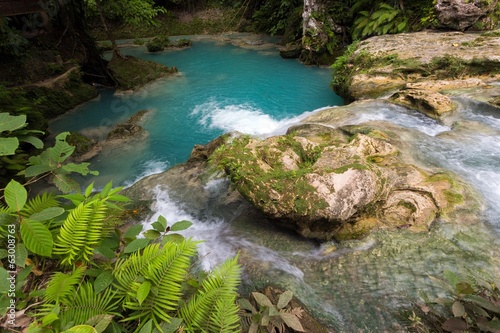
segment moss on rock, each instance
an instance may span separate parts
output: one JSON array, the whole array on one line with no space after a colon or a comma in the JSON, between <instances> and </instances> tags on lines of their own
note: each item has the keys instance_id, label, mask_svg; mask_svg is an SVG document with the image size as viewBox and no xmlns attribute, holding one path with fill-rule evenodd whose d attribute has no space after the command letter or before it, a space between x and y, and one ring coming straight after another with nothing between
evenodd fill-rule
<instances>
[{"instance_id":1,"label":"moss on rock","mask_svg":"<svg viewBox=\"0 0 500 333\"><path fill-rule=\"evenodd\" d=\"M108 64L108 69L112 71L114 77L119 85L119 89L126 90L130 90L138 88L156 79L176 73L177 69L174 67L170 68L161 64L136 58L137 57L128 56L124 58L114 56Z\"/></svg>"}]
</instances>

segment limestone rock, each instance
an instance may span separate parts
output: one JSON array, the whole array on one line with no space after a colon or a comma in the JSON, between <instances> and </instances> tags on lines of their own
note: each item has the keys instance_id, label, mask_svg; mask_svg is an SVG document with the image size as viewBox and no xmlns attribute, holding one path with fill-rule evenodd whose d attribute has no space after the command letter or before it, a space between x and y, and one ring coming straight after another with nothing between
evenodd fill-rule
<instances>
[{"instance_id":1,"label":"limestone rock","mask_svg":"<svg viewBox=\"0 0 500 333\"><path fill-rule=\"evenodd\" d=\"M366 74L361 74L353 76L349 88L349 92L352 97L356 100L370 98L374 98L379 97L385 93L396 90L405 86L406 81L399 77L376 75L371 76Z\"/></svg>"},{"instance_id":2,"label":"limestone rock","mask_svg":"<svg viewBox=\"0 0 500 333\"><path fill-rule=\"evenodd\" d=\"M463 31L472 27L475 23L488 16L496 7L498 0L487 1L477 0L470 1L462 0L438 0L435 6L436 13L441 27Z\"/></svg>"},{"instance_id":3,"label":"limestone rock","mask_svg":"<svg viewBox=\"0 0 500 333\"><path fill-rule=\"evenodd\" d=\"M393 94L390 98L392 102L421 112L432 118L438 119L444 114L452 112L455 108L453 103L450 98L438 92L420 89L404 89Z\"/></svg>"},{"instance_id":4,"label":"limestone rock","mask_svg":"<svg viewBox=\"0 0 500 333\"><path fill-rule=\"evenodd\" d=\"M299 58L302 50L302 47L299 45L287 45L287 46L280 49L279 52L281 57L285 59L290 59Z\"/></svg>"},{"instance_id":5,"label":"limestone rock","mask_svg":"<svg viewBox=\"0 0 500 333\"><path fill-rule=\"evenodd\" d=\"M141 110L136 113L130 118L126 122L118 124L108 133L107 137L107 141L118 140L140 139L145 137L147 134L143 127L139 124L143 119L148 112L148 110Z\"/></svg>"},{"instance_id":6,"label":"limestone rock","mask_svg":"<svg viewBox=\"0 0 500 333\"><path fill-rule=\"evenodd\" d=\"M373 228L408 228L415 231L427 230L436 217L451 209L463 198L461 186L456 186L451 176L425 171L402 160L398 149L386 138L390 136L379 129L363 126L352 126L330 129L323 128L323 132L312 133L311 127L296 127L289 135L259 140L247 137L236 138L222 149L216 150L211 158L226 171L240 193L256 207L278 223L294 230L304 237L323 239L337 238L342 239L360 237ZM298 132L309 136L297 136Z\"/></svg>"}]
</instances>

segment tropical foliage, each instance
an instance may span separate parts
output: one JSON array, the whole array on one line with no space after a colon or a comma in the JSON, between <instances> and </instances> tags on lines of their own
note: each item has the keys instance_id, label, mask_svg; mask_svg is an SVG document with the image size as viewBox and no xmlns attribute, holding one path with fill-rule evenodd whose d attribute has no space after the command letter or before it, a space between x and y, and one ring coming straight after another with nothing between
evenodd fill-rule
<instances>
[{"instance_id":1,"label":"tropical foliage","mask_svg":"<svg viewBox=\"0 0 500 333\"><path fill-rule=\"evenodd\" d=\"M75 172L82 174L90 173L87 164L66 163L74 149L65 142L66 132L57 137L55 146L30 159L30 165L23 174L29 177L51 176L62 191L71 190L69 194L56 195L47 193L29 199L25 186L12 179L2 191L4 204L0 204L0 261L0 278L6 282L14 271L16 284L0 283L0 303L3 316L8 309L12 299L16 299L16 312L36 318L26 331L30 333L83 332L220 332L239 332L240 328L236 292L240 282L240 268L236 257L228 260L212 272L201 274L194 264L198 242L183 237L177 233L191 226L190 221L180 221L169 226L166 219L160 216L152 225L152 229L142 232L142 225L133 226L124 233L120 231L124 206L129 200L109 183L99 192L90 184L82 194L73 187L69 174ZM6 118L12 122L3 126L13 131L21 128L21 118Z\"/></svg>"},{"instance_id":2,"label":"tropical foliage","mask_svg":"<svg viewBox=\"0 0 500 333\"><path fill-rule=\"evenodd\" d=\"M408 318L412 323L410 327L413 331L424 333L433 332L488 332L495 333L500 332L500 282L489 276L484 276L479 272L469 272L466 276L447 270L444 274L444 278L431 277L432 281L443 290L447 292L447 296L431 300L424 294L425 304L419 304Z\"/></svg>"},{"instance_id":3,"label":"tropical foliage","mask_svg":"<svg viewBox=\"0 0 500 333\"><path fill-rule=\"evenodd\" d=\"M408 30L409 26L408 19L401 10L396 9L385 3L381 3L375 11L370 13L369 11L360 11L357 18L354 22L352 33L352 37L355 39L376 35L383 35L389 33L400 33Z\"/></svg>"}]
</instances>

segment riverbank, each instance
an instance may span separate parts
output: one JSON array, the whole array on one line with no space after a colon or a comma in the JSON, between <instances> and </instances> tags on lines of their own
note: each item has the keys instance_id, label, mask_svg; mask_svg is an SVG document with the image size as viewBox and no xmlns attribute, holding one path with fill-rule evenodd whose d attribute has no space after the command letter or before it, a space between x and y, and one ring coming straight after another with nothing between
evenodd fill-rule
<instances>
[{"instance_id":1,"label":"riverbank","mask_svg":"<svg viewBox=\"0 0 500 333\"><path fill-rule=\"evenodd\" d=\"M415 58L411 64L421 71L404 79L405 67L396 60L392 64L403 73L378 65L388 59L400 59L391 47L390 53L378 52L377 45L384 46L379 37L364 41L353 53L368 61L352 62L348 56L344 67L352 76L365 75L372 83L366 94L360 94L357 102L345 106L318 111L290 130L287 136L278 136L265 140L236 136L226 141L219 139L204 147L197 146L188 162L139 181L126 192L131 197L152 200L155 214L170 214L171 219L181 216L197 222L199 230L206 230L207 220L223 219L224 223L210 226L210 235L206 235L207 245L219 254L238 249L253 286L263 287L267 284L277 284L292 289L313 313L332 329L340 331L359 331L364 330L406 332L411 324L409 316L402 318L402 308L411 312L411 302L420 302L419 293L424 291L431 300L444 292L434 285L428 276L442 276L445 270L462 272L481 270L498 277L498 210L494 202L498 197L495 187L498 172L495 168L499 132L497 99L499 94L497 58L490 58L485 47L485 61L467 65L459 53L452 54L462 72L443 66L443 76L426 72L426 63ZM407 98L409 107L394 103L388 97L405 92L406 85L436 87L423 92L427 99ZM345 219L312 215L329 211L324 205L335 201L333 196L348 188L353 200L338 199L339 215L353 213ZM453 107L446 112L430 112L427 107L437 98L450 101ZM392 87L380 87L372 80L378 76L401 83ZM453 44L470 42L468 34L452 34ZM424 42L425 37L410 34L402 36L406 41ZM451 36L447 33L435 33L434 37L447 45ZM288 229L307 237L333 239L329 241L308 240L290 233ZM361 202L374 193L380 197L363 207ZM447 58L447 53L435 53L432 58ZM381 168L392 169L392 176L385 176ZM428 209L427 203L438 206L438 212ZM418 48L409 42L400 49ZM385 37L398 44L397 35ZM323 195L322 200L307 200L316 195ZM356 186L361 178L366 186ZM469 51L467 44L462 46L465 53ZM370 100L371 92L379 98ZM379 188L390 185L394 188Z\"/></svg>"}]
</instances>

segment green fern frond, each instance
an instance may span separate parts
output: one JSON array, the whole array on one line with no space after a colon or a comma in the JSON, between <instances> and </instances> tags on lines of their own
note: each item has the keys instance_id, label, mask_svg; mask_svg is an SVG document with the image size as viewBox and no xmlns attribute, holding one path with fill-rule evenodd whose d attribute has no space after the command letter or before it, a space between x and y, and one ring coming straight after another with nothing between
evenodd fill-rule
<instances>
[{"instance_id":1,"label":"green fern frond","mask_svg":"<svg viewBox=\"0 0 500 333\"><path fill-rule=\"evenodd\" d=\"M120 297L126 297L133 289L134 284L142 274L142 272L148 269L148 265L156 258L161 256L163 254L160 250L160 244L152 244L145 247L142 253L138 252L133 253L132 255L125 259L120 259L116 262L113 274L116 280L115 286L117 289Z\"/></svg>"},{"instance_id":2,"label":"green fern frond","mask_svg":"<svg viewBox=\"0 0 500 333\"><path fill-rule=\"evenodd\" d=\"M92 207L85 204L86 203L82 203L75 208L71 210L69 215L65 220L60 228L60 232L55 243L55 247L53 253L56 254L63 255L62 264L72 264L75 260L79 258L82 249L84 248L87 234L87 230L92 211Z\"/></svg>"},{"instance_id":3,"label":"green fern frond","mask_svg":"<svg viewBox=\"0 0 500 333\"><path fill-rule=\"evenodd\" d=\"M133 314L123 321L138 320L145 322L151 320L159 330L161 321L169 322L173 312L177 309L178 303L182 295L182 288L181 284L184 280L191 262L191 258L196 254L196 247L197 243L189 239L179 244L173 243L167 243L162 249L155 245L149 245L144 250L144 254L151 259L146 261L137 253L128 258L126 262L121 263L117 271L115 271L115 276L122 291L129 290L123 303L124 307L133 311ZM138 289L144 279L151 283L151 289L156 291L148 294L145 300L140 303L136 297ZM159 255L154 255L152 251L156 251ZM126 268L130 267L130 271Z\"/></svg>"},{"instance_id":4,"label":"green fern frond","mask_svg":"<svg viewBox=\"0 0 500 333\"><path fill-rule=\"evenodd\" d=\"M111 228L106 227L108 216L108 207L98 198L85 202L81 202L77 207L72 210L61 226L59 234L55 243L54 253L64 256L62 264L71 264L77 260L90 261L93 255L95 249L99 244L110 232Z\"/></svg>"},{"instance_id":5,"label":"green fern frond","mask_svg":"<svg viewBox=\"0 0 500 333\"><path fill-rule=\"evenodd\" d=\"M88 225L85 243L82 251L82 255L85 260L89 262L93 254L94 250L104 238L108 235L109 231L104 234L104 227L108 209L105 204L101 201L96 201L92 206L93 209L91 213Z\"/></svg>"},{"instance_id":6,"label":"green fern frond","mask_svg":"<svg viewBox=\"0 0 500 333\"><path fill-rule=\"evenodd\" d=\"M37 195L35 198L30 199L20 212L22 216L26 218L34 214L42 211L45 209L53 207L57 207L60 205L55 196L51 193L46 192L41 195Z\"/></svg>"},{"instance_id":7,"label":"green fern frond","mask_svg":"<svg viewBox=\"0 0 500 333\"><path fill-rule=\"evenodd\" d=\"M62 304L60 313L61 327L65 327L67 324L71 323L75 325L85 324L90 318L101 315L118 315L117 308L119 300L115 297L115 293L112 289L108 289L100 293L95 293L92 283L84 282L79 288L74 298L73 299Z\"/></svg>"},{"instance_id":8,"label":"green fern frond","mask_svg":"<svg viewBox=\"0 0 500 333\"><path fill-rule=\"evenodd\" d=\"M85 266L80 266L71 274L65 274L61 272L56 272L51 278L48 283L45 293L44 298L45 302L53 302L57 303L67 301L71 299L76 292L76 286L80 283L82 278L85 271Z\"/></svg>"},{"instance_id":9,"label":"green fern frond","mask_svg":"<svg viewBox=\"0 0 500 333\"><path fill-rule=\"evenodd\" d=\"M200 289L185 306L180 309L180 316L184 321L186 325L186 330L189 332L197 329L213 331L215 326L221 328L219 325L226 325L226 329L232 325L227 326L228 322L233 322L235 318L231 317L226 321L221 321L222 316L226 313L219 313L223 308L225 312L230 308L230 313L237 313L238 309L235 303L236 293L237 288L240 282L240 267L237 262L237 257L226 261L215 271L204 279Z\"/></svg>"},{"instance_id":10,"label":"green fern frond","mask_svg":"<svg viewBox=\"0 0 500 333\"><path fill-rule=\"evenodd\" d=\"M215 310L210 318L208 325L209 332L232 333L240 332L241 328L239 312L239 308L236 304L236 295L231 301L227 300L219 299L217 301Z\"/></svg>"}]
</instances>

